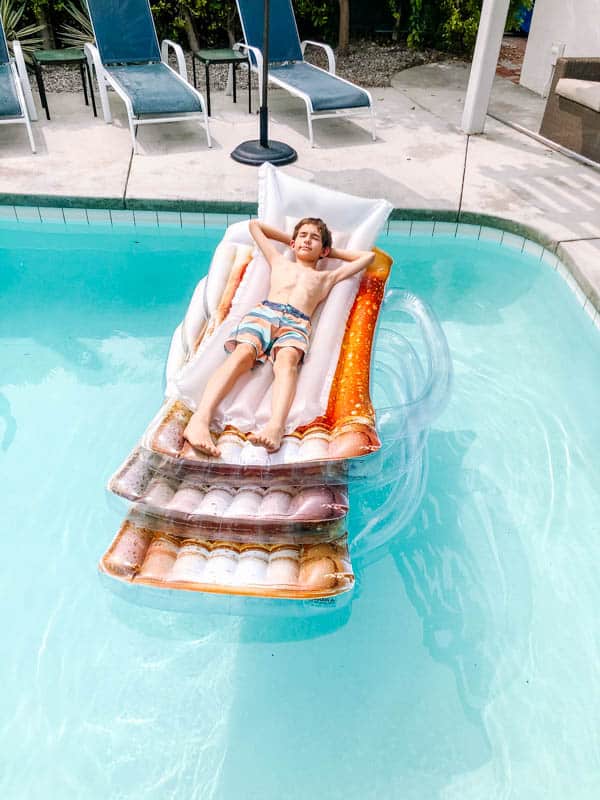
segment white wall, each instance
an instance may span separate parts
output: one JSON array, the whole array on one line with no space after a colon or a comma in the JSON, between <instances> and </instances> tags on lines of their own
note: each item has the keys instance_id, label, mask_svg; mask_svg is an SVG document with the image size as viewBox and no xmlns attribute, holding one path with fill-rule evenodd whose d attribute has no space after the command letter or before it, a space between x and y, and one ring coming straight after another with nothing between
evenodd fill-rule
<instances>
[{"instance_id":1,"label":"white wall","mask_svg":"<svg viewBox=\"0 0 600 800\"><path fill-rule=\"evenodd\" d=\"M600 0L536 0L521 76L520 83L530 89L540 94L544 91L551 71L551 48L553 42L562 42L566 44L564 56L589 56L600 57Z\"/></svg>"}]
</instances>

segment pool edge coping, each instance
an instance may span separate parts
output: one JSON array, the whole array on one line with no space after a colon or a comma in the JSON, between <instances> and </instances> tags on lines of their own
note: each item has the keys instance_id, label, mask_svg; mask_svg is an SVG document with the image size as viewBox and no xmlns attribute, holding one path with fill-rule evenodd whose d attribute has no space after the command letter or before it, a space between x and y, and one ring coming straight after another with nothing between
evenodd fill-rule
<instances>
[{"instance_id":1,"label":"pool edge coping","mask_svg":"<svg viewBox=\"0 0 600 800\"><path fill-rule=\"evenodd\" d=\"M110 210L183 212L215 214L256 215L258 206L257 202L174 199L129 198L105 196L101 197L56 195L14 194L0 193L0 206L55 208L73 209L77 208ZM532 226L504 217L484 213L446 209L402 208L393 208L390 215L390 221L408 220L473 224L506 230L511 233L524 236L549 249L557 248L561 240L555 239Z\"/></svg>"}]
</instances>

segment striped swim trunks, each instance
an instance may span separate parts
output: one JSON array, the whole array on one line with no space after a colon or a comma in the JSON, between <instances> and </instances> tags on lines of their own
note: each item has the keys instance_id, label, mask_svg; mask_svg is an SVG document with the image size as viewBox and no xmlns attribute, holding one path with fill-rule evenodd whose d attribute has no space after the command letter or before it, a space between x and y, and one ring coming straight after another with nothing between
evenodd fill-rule
<instances>
[{"instance_id":1,"label":"striped swim trunks","mask_svg":"<svg viewBox=\"0 0 600 800\"><path fill-rule=\"evenodd\" d=\"M232 352L238 343L249 343L255 348L257 362L264 364L269 358L274 362L278 349L285 347L294 347L302 353L301 362L308 351L311 328L310 318L292 305L265 300L245 315L236 329L232 331L224 346L227 352Z\"/></svg>"}]
</instances>

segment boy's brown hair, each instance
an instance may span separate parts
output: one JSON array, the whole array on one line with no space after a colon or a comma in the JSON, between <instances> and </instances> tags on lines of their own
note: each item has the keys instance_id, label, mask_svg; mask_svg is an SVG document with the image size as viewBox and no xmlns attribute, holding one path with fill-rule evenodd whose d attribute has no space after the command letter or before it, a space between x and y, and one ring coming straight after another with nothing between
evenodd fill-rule
<instances>
[{"instance_id":1,"label":"boy's brown hair","mask_svg":"<svg viewBox=\"0 0 600 800\"><path fill-rule=\"evenodd\" d=\"M319 218L306 217L302 219L295 225L292 238L295 240L301 227L308 224L317 227L320 233L322 243L322 247L330 249L332 244L332 240L331 233L325 222Z\"/></svg>"}]
</instances>

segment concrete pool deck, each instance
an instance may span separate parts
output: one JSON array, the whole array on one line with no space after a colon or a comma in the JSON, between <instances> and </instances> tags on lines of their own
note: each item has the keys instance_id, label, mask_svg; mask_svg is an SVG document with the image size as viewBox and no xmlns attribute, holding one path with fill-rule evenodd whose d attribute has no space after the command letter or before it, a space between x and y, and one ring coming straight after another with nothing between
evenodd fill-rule
<instances>
[{"instance_id":1,"label":"concrete pool deck","mask_svg":"<svg viewBox=\"0 0 600 800\"><path fill-rule=\"evenodd\" d=\"M525 126L536 124L545 101L505 79L497 78L484 135L468 136L459 129L469 65L452 62L418 66L395 75L391 87L371 90L378 121L378 141L371 141L368 119L315 121L315 148L309 148L303 103L276 89L270 92L270 137L290 143L298 152L298 162L285 168L292 175L340 190L371 197L385 197L395 206L397 217L469 222L505 227L536 239L554 252L567 264L590 303L600 310L600 171L562 154L493 117L507 118ZM223 92L211 92L213 148L208 150L204 129L194 122L140 127L138 155L132 154L124 104L111 92L112 126L93 116L80 94L58 93L48 96L53 119L49 123L41 113L33 126L38 152L31 155L24 126L0 126L0 203L7 205L77 205L118 208L163 208L249 211L256 202L256 169L233 162L229 153L239 142L258 137L258 117L247 114L246 95L242 89L236 106Z\"/></svg>"}]
</instances>

